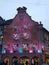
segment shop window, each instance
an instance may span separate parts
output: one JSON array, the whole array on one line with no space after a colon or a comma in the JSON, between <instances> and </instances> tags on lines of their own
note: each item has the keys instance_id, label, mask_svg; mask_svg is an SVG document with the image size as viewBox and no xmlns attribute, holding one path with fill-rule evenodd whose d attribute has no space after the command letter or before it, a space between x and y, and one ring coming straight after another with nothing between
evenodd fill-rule
<instances>
[{"instance_id":1,"label":"shop window","mask_svg":"<svg viewBox=\"0 0 49 65\"><path fill-rule=\"evenodd\" d=\"M34 65L34 59L31 60L31 65Z\"/></svg>"},{"instance_id":2,"label":"shop window","mask_svg":"<svg viewBox=\"0 0 49 65\"><path fill-rule=\"evenodd\" d=\"M20 63L24 65L30 65L30 59L28 57L24 56L20 58Z\"/></svg>"},{"instance_id":3,"label":"shop window","mask_svg":"<svg viewBox=\"0 0 49 65\"><path fill-rule=\"evenodd\" d=\"M39 58L36 56L35 56L32 58L32 62L30 62L34 65L40 65L38 64L39 62Z\"/></svg>"},{"instance_id":4,"label":"shop window","mask_svg":"<svg viewBox=\"0 0 49 65\"><path fill-rule=\"evenodd\" d=\"M46 59L46 63L49 63L49 57L44 58Z\"/></svg>"},{"instance_id":5,"label":"shop window","mask_svg":"<svg viewBox=\"0 0 49 65\"><path fill-rule=\"evenodd\" d=\"M12 63L18 62L18 59L15 55L12 59Z\"/></svg>"}]
</instances>

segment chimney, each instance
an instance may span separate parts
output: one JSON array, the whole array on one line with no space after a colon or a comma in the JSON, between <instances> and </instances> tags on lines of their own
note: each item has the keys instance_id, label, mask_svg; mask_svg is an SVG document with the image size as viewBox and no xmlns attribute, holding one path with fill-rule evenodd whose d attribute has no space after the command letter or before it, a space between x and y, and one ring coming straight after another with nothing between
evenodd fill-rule
<instances>
[{"instance_id":1,"label":"chimney","mask_svg":"<svg viewBox=\"0 0 49 65\"><path fill-rule=\"evenodd\" d=\"M43 25L41 21L40 20L40 24L43 28Z\"/></svg>"},{"instance_id":2,"label":"chimney","mask_svg":"<svg viewBox=\"0 0 49 65\"><path fill-rule=\"evenodd\" d=\"M27 8L23 6L21 9L21 7L17 8L18 13L22 13L26 12Z\"/></svg>"}]
</instances>

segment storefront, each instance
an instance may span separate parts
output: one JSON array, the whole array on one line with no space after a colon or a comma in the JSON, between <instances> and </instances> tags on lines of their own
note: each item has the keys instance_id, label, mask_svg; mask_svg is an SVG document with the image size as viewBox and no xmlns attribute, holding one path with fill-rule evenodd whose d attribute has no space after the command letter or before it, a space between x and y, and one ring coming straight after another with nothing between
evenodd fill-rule
<instances>
[{"instance_id":1,"label":"storefront","mask_svg":"<svg viewBox=\"0 0 49 65\"><path fill-rule=\"evenodd\" d=\"M18 12L16 16L14 17L12 21L10 20L5 21L6 23L6 25L4 29L4 34L3 32L4 38L2 35L3 41L2 50L1 48L2 52L1 51L2 55L2 61L3 59L6 64L7 62L7 65L12 64L16 62L21 63L23 63L23 65L32 65L30 64L41 65L38 63L40 63L42 58L42 54L44 51L45 43L41 40L43 40L43 36L41 35L43 35L42 30L43 26L40 21L40 24L37 22L31 19L30 15L28 15L28 13L26 11L27 8L25 7L21 7L23 8L19 7L17 10ZM49 64L49 58L46 57L46 62L48 62Z\"/></svg>"},{"instance_id":2,"label":"storefront","mask_svg":"<svg viewBox=\"0 0 49 65\"><path fill-rule=\"evenodd\" d=\"M49 52L46 52L45 57L45 62L49 64Z\"/></svg>"},{"instance_id":3,"label":"storefront","mask_svg":"<svg viewBox=\"0 0 49 65\"><path fill-rule=\"evenodd\" d=\"M8 54L2 55L2 59L3 58L2 60L4 60L5 63L7 63L7 65L10 65L16 63L14 62L24 65L33 65L31 64L39 65L41 61L40 59L40 55L41 54L37 55L33 53L29 54L31 53L22 53L24 54L14 53L16 54L12 54L6 55ZM39 56L39 57L38 58L38 56Z\"/></svg>"}]
</instances>

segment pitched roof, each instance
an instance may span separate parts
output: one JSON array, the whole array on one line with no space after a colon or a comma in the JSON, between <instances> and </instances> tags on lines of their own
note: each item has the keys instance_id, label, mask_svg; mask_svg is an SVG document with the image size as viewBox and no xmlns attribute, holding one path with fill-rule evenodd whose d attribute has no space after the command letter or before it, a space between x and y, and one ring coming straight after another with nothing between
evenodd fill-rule
<instances>
[{"instance_id":1,"label":"pitched roof","mask_svg":"<svg viewBox=\"0 0 49 65\"><path fill-rule=\"evenodd\" d=\"M11 19L7 20L6 21L4 20L0 21L0 26L7 25L9 25L13 20L14 19Z\"/></svg>"},{"instance_id":2,"label":"pitched roof","mask_svg":"<svg viewBox=\"0 0 49 65\"><path fill-rule=\"evenodd\" d=\"M49 31L45 28L43 26L42 30L47 33L49 34Z\"/></svg>"}]
</instances>

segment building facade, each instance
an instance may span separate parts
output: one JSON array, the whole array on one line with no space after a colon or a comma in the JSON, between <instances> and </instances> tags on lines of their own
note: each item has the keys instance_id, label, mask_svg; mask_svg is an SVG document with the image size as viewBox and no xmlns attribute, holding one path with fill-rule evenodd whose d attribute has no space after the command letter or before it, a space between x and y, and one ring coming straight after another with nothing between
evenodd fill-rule
<instances>
[{"instance_id":1,"label":"building facade","mask_svg":"<svg viewBox=\"0 0 49 65\"><path fill-rule=\"evenodd\" d=\"M45 45L45 61L49 63L49 33L44 27L42 31L43 31L43 41Z\"/></svg>"},{"instance_id":2,"label":"building facade","mask_svg":"<svg viewBox=\"0 0 49 65\"><path fill-rule=\"evenodd\" d=\"M4 60L4 62L8 61L8 65L13 63L14 61L18 61L18 63L24 63L22 64L26 65L27 62L28 64L29 65L32 63L36 64L34 65L39 65L39 63L42 63L41 60L45 61L45 52L46 51L46 53L48 52L49 53L48 50L47 52L45 49L46 49L49 44L49 32L44 28L43 27L43 23L42 25L40 21L40 24L37 22L31 19L31 15L30 17L26 11L28 9L25 7L21 7L23 8L19 7L17 10L17 15L12 19L5 21L5 19L3 23L1 23L0 28L2 25L3 29L3 42L1 43L4 43L0 45L2 45L2 60ZM48 64L49 62L49 55L48 53L48 61L46 60ZM46 38L47 40L44 39ZM1 30L0 32L1 34ZM45 36L46 33L46 37ZM48 39L48 43L47 42ZM48 35L48 38L47 37Z\"/></svg>"}]
</instances>

